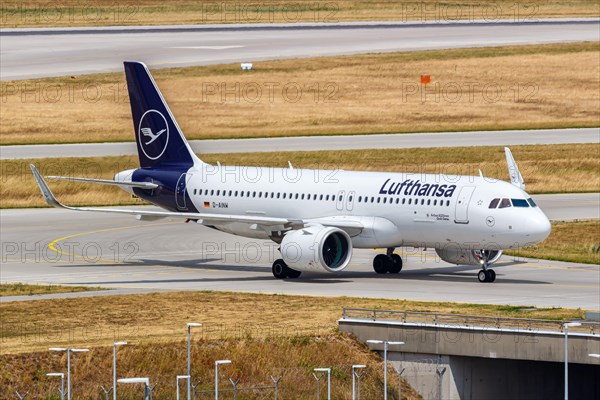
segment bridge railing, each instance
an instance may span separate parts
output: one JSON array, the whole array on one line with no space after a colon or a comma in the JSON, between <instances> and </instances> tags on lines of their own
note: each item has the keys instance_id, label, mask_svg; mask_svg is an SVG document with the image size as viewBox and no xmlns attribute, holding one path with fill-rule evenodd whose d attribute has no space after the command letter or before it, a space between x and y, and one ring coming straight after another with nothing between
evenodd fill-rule
<instances>
[{"instance_id":1,"label":"bridge railing","mask_svg":"<svg viewBox=\"0 0 600 400\"><path fill-rule=\"evenodd\" d=\"M500 329L512 329L527 330L536 332L543 331L550 331L563 332L564 324L570 321L539 319L516 318L457 314L450 314L426 312L418 312L395 310L352 308L343 308L342 315L342 319L356 319L368 321L385 321L407 323L418 323L430 325L447 325L467 327L494 327ZM600 323L588 321L576 321L581 323L581 326L568 328L570 332L577 332L595 335L600 335Z\"/></svg>"}]
</instances>

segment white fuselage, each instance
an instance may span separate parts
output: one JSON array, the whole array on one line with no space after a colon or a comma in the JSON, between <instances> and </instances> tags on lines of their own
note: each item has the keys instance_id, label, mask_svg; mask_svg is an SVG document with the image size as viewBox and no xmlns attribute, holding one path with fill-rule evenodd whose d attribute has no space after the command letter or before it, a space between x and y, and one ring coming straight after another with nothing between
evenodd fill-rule
<instances>
[{"instance_id":1,"label":"white fuselage","mask_svg":"<svg viewBox=\"0 0 600 400\"><path fill-rule=\"evenodd\" d=\"M488 208L494 198L527 200L530 196L522 190L506 182L478 176L461 176L332 170L321 170L215 166L203 164L191 168L185 176L185 190L190 198L179 193L177 203L180 210L187 210L190 199L197 210L204 213L231 214L294 218L305 220L333 219L359 221L365 228L351 233L353 247L362 248L410 246L439 248L449 243L455 243L477 249L503 249L520 247L538 242L546 238L550 230L549 221L539 207L522 207ZM229 223L214 226L220 230L242 236L257 238L272 237L271 233L256 227L241 223Z\"/></svg>"}]
</instances>

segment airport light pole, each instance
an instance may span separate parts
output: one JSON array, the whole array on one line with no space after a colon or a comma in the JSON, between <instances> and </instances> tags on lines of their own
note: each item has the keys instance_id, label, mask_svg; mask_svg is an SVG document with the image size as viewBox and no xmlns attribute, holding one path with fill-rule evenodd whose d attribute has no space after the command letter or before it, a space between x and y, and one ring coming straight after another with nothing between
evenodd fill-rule
<instances>
[{"instance_id":1,"label":"airport light pole","mask_svg":"<svg viewBox=\"0 0 600 400\"><path fill-rule=\"evenodd\" d=\"M191 328L194 327L200 327L203 325L200 323L187 322L187 327L187 354L188 358L187 359L187 374L190 378L188 378L187 385L187 400L191 400Z\"/></svg>"},{"instance_id":2,"label":"airport light pole","mask_svg":"<svg viewBox=\"0 0 600 400\"><path fill-rule=\"evenodd\" d=\"M60 377L61 379L61 387L60 392L61 396L61 400L64 400L64 373L47 373L46 375L50 377Z\"/></svg>"},{"instance_id":3,"label":"airport light pole","mask_svg":"<svg viewBox=\"0 0 600 400\"><path fill-rule=\"evenodd\" d=\"M72 348L68 347L70 348L49 348L49 351L66 351L67 353L68 362L67 369L67 400L70 400L71 390L70 369L71 371L71 357L70 359L71 352L89 352L89 349L79 348Z\"/></svg>"},{"instance_id":4,"label":"airport light pole","mask_svg":"<svg viewBox=\"0 0 600 400\"><path fill-rule=\"evenodd\" d=\"M330 384L331 370L330 368L314 368L314 371L317 372L326 372L327 374L327 399L330 400L331 398L331 388Z\"/></svg>"},{"instance_id":5,"label":"airport light pole","mask_svg":"<svg viewBox=\"0 0 600 400\"><path fill-rule=\"evenodd\" d=\"M116 368L117 345L118 346L123 345L127 345L127 342L121 341L117 342L114 342L113 345L113 400L117 400L117 387Z\"/></svg>"},{"instance_id":6,"label":"airport light pole","mask_svg":"<svg viewBox=\"0 0 600 400\"><path fill-rule=\"evenodd\" d=\"M189 375L178 375L176 378L176 400L179 400L180 398L179 392L180 394L179 385L179 381L182 379L187 379L189 383L190 377Z\"/></svg>"},{"instance_id":7,"label":"airport light pole","mask_svg":"<svg viewBox=\"0 0 600 400\"><path fill-rule=\"evenodd\" d=\"M374 340L367 340L366 342L369 344L383 344L384 346L384 400L387 400L387 363L388 365L387 358L388 346L391 345L403 345L404 343L405 342L396 341Z\"/></svg>"},{"instance_id":8,"label":"airport light pole","mask_svg":"<svg viewBox=\"0 0 600 400\"><path fill-rule=\"evenodd\" d=\"M227 364L231 364L231 360L216 360L215 363L215 400L218 400L218 388L219 382L218 375L219 365Z\"/></svg>"},{"instance_id":9,"label":"airport light pole","mask_svg":"<svg viewBox=\"0 0 600 400\"><path fill-rule=\"evenodd\" d=\"M145 400L151 400L150 382L149 378L145 377L142 378L126 378L118 379L119 384L120 383L144 383L145 387Z\"/></svg>"},{"instance_id":10,"label":"airport light pole","mask_svg":"<svg viewBox=\"0 0 600 400\"><path fill-rule=\"evenodd\" d=\"M366 365L353 365L352 368L352 400L356 400L356 399L360 400L360 379L364 373L364 368L366 368ZM357 387L356 382L358 382L358 386ZM359 371L361 372L357 372L357 370Z\"/></svg>"},{"instance_id":11,"label":"airport light pole","mask_svg":"<svg viewBox=\"0 0 600 400\"><path fill-rule=\"evenodd\" d=\"M564 400L568 400L568 331L569 327L577 327L582 325L578 322L571 322L569 323L565 323L564 326L565 339L564 342Z\"/></svg>"}]
</instances>

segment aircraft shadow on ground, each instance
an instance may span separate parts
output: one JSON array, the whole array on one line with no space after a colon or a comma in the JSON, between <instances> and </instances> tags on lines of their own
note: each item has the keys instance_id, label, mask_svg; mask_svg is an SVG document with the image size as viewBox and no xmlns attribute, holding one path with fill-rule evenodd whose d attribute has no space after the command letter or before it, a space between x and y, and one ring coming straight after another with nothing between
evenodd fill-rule
<instances>
[{"instance_id":1,"label":"aircraft shadow on ground","mask_svg":"<svg viewBox=\"0 0 600 400\"><path fill-rule=\"evenodd\" d=\"M68 265L69 268L78 267L100 267L147 266L158 266L184 268L189 268L194 270L236 272L248 272L250 276L240 277L190 277L189 279L176 277L160 279L151 279L79 282L72 282L79 284L144 284L210 282L234 282L269 281L273 280L270 267L262 265L234 264L218 264L221 259L216 258L212 259L202 259L171 261L148 259L140 259L118 264L96 264ZM304 273L299 279L287 279L283 281L292 281L298 284L336 284L351 283L356 279L414 281L436 281L441 282L464 283L476 282L477 267L465 265L432 267L404 270L398 274L376 274L372 271L344 271L337 274L319 273ZM551 282L527 279L512 279L507 275L497 273L498 278L494 284L553 284ZM520 264L518 261L493 265L497 272L504 267ZM133 271L135 275L141 271Z\"/></svg>"}]
</instances>

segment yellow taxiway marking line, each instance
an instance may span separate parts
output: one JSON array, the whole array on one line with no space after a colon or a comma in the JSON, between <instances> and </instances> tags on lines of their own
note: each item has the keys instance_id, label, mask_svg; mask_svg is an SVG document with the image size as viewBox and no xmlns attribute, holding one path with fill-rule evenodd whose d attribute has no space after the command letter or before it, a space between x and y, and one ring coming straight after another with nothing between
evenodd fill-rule
<instances>
[{"instance_id":1,"label":"yellow taxiway marking line","mask_svg":"<svg viewBox=\"0 0 600 400\"><path fill-rule=\"evenodd\" d=\"M57 244L65 240L77 237L99 233L121 230L131 229L143 227L154 226L158 226L174 224L177 222L166 222L164 223L159 223L143 225L137 225L121 227L108 228L85 232L78 233L69 235L56 239L52 241L48 244L48 248L53 251L60 255L64 255L76 258L81 258L85 259L84 257L67 251L63 251L56 248ZM116 262L113 260L108 260L100 258L98 261L102 261L103 263L116 264L121 264L121 262Z\"/></svg>"}]
</instances>

